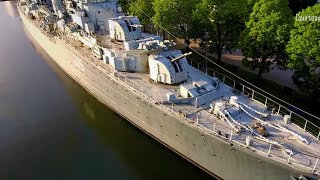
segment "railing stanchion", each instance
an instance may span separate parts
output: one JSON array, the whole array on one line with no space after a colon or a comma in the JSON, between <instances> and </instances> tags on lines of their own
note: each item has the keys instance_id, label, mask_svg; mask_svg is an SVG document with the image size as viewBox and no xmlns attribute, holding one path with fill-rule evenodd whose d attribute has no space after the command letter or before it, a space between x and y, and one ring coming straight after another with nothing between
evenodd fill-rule
<instances>
[{"instance_id":1,"label":"railing stanchion","mask_svg":"<svg viewBox=\"0 0 320 180\"><path fill-rule=\"evenodd\" d=\"M223 76L223 84L225 84L225 76Z\"/></svg>"},{"instance_id":2,"label":"railing stanchion","mask_svg":"<svg viewBox=\"0 0 320 180\"><path fill-rule=\"evenodd\" d=\"M199 122L199 115L197 115L197 119L196 123L198 126Z\"/></svg>"},{"instance_id":3,"label":"railing stanchion","mask_svg":"<svg viewBox=\"0 0 320 180\"><path fill-rule=\"evenodd\" d=\"M308 122L306 119L306 122L304 126L304 131L306 131L307 126Z\"/></svg>"},{"instance_id":4,"label":"railing stanchion","mask_svg":"<svg viewBox=\"0 0 320 180\"><path fill-rule=\"evenodd\" d=\"M314 172L316 168L319 160L319 157L318 157L315 164L313 168L313 170Z\"/></svg>"},{"instance_id":5,"label":"railing stanchion","mask_svg":"<svg viewBox=\"0 0 320 180\"><path fill-rule=\"evenodd\" d=\"M213 127L213 131L215 134L215 130L216 126L215 128L216 124L214 122Z\"/></svg>"},{"instance_id":6,"label":"railing stanchion","mask_svg":"<svg viewBox=\"0 0 320 180\"><path fill-rule=\"evenodd\" d=\"M242 92L244 95L244 91L245 87L246 86L242 85Z\"/></svg>"},{"instance_id":7,"label":"railing stanchion","mask_svg":"<svg viewBox=\"0 0 320 180\"><path fill-rule=\"evenodd\" d=\"M277 114L281 113L280 112L281 106L280 104L278 110Z\"/></svg>"},{"instance_id":8,"label":"railing stanchion","mask_svg":"<svg viewBox=\"0 0 320 180\"><path fill-rule=\"evenodd\" d=\"M317 137L319 140L320 136L320 129Z\"/></svg>"},{"instance_id":9,"label":"railing stanchion","mask_svg":"<svg viewBox=\"0 0 320 180\"><path fill-rule=\"evenodd\" d=\"M175 111L173 110L174 108L174 104L172 102L172 113Z\"/></svg>"},{"instance_id":10,"label":"railing stanchion","mask_svg":"<svg viewBox=\"0 0 320 180\"><path fill-rule=\"evenodd\" d=\"M236 85L236 81L234 80L233 87L235 90Z\"/></svg>"},{"instance_id":11,"label":"railing stanchion","mask_svg":"<svg viewBox=\"0 0 320 180\"><path fill-rule=\"evenodd\" d=\"M268 156L270 156L271 148L272 148L272 144L271 142L269 148L268 152Z\"/></svg>"},{"instance_id":12,"label":"railing stanchion","mask_svg":"<svg viewBox=\"0 0 320 180\"><path fill-rule=\"evenodd\" d=\"M265 106L267 106L268 98L269 97L266 97Z\"/></svg>"},{"instance_id":13,"label":"railing stanchion","mask_svg":"<svg viewBox=\"0 0 320 180\"><path fill-rule=\"evenodd\" d=\"M290 159L292 155L292 151L291 149L290 154L288 158L287 163L290 163Z\"/></svg>"},{"instance_id":14,"label":"railing stanchion","mask_svg":"<svg viewBox=\"0 0 320 180\"><path fill-rule=\"evenodd\" d=\"M233 132L233 130L230 130L230 140L228 141L232 142Z\"/></svg>"},{"instance_id":15,"label":"railing stanchion","mask_svg":"<svg viewBox=\"0 0 320 180\"><path fill-rule=\"evenodd\" d=\"M255 92L253 89L252 92L252 96L251 98L253 101Z\"/></svg>"}]
</instances>

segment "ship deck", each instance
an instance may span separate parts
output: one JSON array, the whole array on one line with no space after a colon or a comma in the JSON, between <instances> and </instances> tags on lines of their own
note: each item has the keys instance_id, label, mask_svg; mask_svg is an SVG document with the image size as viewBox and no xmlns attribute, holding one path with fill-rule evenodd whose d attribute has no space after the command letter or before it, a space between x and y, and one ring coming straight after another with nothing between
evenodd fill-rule
<instances>
[{"instance_id":1,"label":"ship deck","mask_svg":"<svg viewBox=\"0 0 320 180\"><path fill-rule=\"evenodd\" d=\"M148 95L168 108L186 116L191 122L202 126L214 132L220 131L221 136L225 136L227 141L231 143L235 141L245 145L246 136L252 136L250 131L246 130L237 134L233 132L233 126L238 126L233 122L220 119L210 112L210 104L212 103L221 102L226 104L231 96L237 96L239 102L244 104L253 109L246 109L248 113L257 118L260 118L259 114L254 111L265 112L267 107L263 104L239 93L235 92L233 88L221 83L218 89L223 95L217 99L199 107L190 104L178 104L166 103L166 94L169 92L176 94L180 86L175 86L159 84L151 84L149 81L149 75L147 74L138 73L118 72L118 73L134 82L134 88ZM301 128L291 123L286 125L283 120L283 117L276 113L271 113L270 117L269 117L264 120L272 125L279 125L284 128L297 134L308 141L309 144L304 143L289 132L282 131L271 126L265 126L266 130L270 135L267 139L278 143L288 150L292 150L292 153L283 151L283 149L275 145L270 145L270 143L263 140L256 139L252 139L252 143L250 146L264 153L260 154L267 157L274 156L289 162L314 168L320 172L320 164L317 163L320 153L320 142L317 138L306 132ZM257 120L243 111L240 113L230 113L237 111L234 107L229 107L227 111L232 115L232 118L243 125L250 127ZM190 66L190 75L193 80L210 80L209 76Z\"/></svg>"},{"instance_id":2,"label":"ship deck","mask_svg":"<svg viewBox=\"0 0 320 180\"><path fill-rule=\"evenodd\" d=\"M176 113L180 114L192 124L221 138L230 143L237 144L244 148L252 150L252 152L279 162L292 165L296 168L303 170L308 170L320 175L320 162L318 164L320 152L320 140L306 132L301 128L294 124L285 124L282 116L277 113L272 113L265 121L272 125L279 125L284 128L297 134L308 141L309 145L303 142L290 133L282 131L269 126L265 126L266 130L270 135L267 140L278 143L283 147L290 151L286 151L278 146L264 140L253 138L250 147L246 147L246 136L252 136L250 131L246 130L239 133L234 133L233 128L228 121L219 119L210 112L210 104L218 102L227 103L230 96L237 96L239 102L244 104L253 109L246 109L248 113L260 119L258 112L265 112L267 108L265 105L244 95L239 92L235 92L234 89L220 82L218 90L222 93L221 97L204 105L197 107L190 104L174 104L166 101L166 94L170 92L178 95L179 85L174 85L154 84L149 82L149 74L145 73L137 73L121 72L115 71L111 65L106 64L94 57L89 48L85 47L77 42L71 44L76 47L80 51L92 61L108 71L117 74L117 77L131 87L151 98L155 101ZM243 125L250 127L257 120L243 111L234 115L232 107L227 110L232 114L232 118ZM202 80L209 80L213 78L199 70L189 66L189 75L193 81ZM234 126L238 126L234 122L230 122Z\"/></svg>"}]
</instances>

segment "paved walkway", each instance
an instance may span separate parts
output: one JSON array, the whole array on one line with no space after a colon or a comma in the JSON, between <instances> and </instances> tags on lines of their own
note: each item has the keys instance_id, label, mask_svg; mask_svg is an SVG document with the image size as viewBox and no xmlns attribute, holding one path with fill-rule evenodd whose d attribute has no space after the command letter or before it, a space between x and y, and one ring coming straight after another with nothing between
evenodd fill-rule
<instances>
[{"instance_id":1,"label":"paved walkway","mask_svg":"<svg viewBox=\"0 0 320 180\"><path fill-rule=\"evenodd\" d=\"M265 79L267 79L275 82L281 85L291 88L295 90L299 90L298 89L291 78L294 72L293 70L279 70L276 66L272 66L274 67L267 73L265 73L261 76ZM225 63L231 64L239 67L247 71L257 74L258 72L257 70L253 71L249 69L249 68L242 65L241 61L244 57L239 49L233 53L229 54L224 54L222 57L222 61ZM200 48L198 43L192 43L190 46L195 49L201 52L205 51ZM210 54L210 53L207 55L215 57L217 56L214 54Z\"/></svg>"}]
</instances>

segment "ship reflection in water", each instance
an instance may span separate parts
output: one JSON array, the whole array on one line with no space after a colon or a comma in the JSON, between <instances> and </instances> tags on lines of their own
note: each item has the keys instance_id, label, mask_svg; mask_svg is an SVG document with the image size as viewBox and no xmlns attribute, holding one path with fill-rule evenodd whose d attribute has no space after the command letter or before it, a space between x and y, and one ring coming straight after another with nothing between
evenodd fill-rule
<instances>
[{"instance_id":1,"label":"ship reflection in water","mask_svg":"<svg viewBox=\"0 0 320 180\"><path fill-rule=\"evenodd\" d=\"M0 2L0 20L1 24L0 35L0 180L15 179L52 179L56 180L71 179L203 179L210 179L211 177L149 137L114 112L103 105L90 95L67 75L43 53L39 47L30 43L30 39L26 35L15 7L14 2Z\"/></svg>"}]
</instances>

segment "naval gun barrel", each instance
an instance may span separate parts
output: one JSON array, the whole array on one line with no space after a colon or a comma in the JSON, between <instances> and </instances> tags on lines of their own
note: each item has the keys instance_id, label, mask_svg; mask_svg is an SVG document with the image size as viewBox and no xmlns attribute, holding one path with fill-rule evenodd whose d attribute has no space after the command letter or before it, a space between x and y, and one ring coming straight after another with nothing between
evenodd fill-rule
<instances>
[{"instance_id":1,"label":"naval gun barrel","mask_svg":"<svg viewBox=\"0 0 320 180\"><path fill-rule=\"evenodd\" d=\"M187 56L191 55L193 53L191 52L187 53L186 53L171 60L171 62L179 61L180 60L186 57Z\"/></svg>"}]
</instances>

